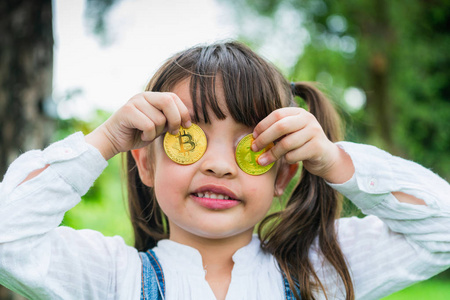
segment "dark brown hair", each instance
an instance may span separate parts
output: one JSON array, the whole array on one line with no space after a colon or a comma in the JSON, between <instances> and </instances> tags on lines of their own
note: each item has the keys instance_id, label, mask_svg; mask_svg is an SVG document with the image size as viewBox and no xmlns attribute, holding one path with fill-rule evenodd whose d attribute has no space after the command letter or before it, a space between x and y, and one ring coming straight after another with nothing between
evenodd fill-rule
<instances>
[{"instance_id":1,"label":"dark brown hair","mask_svg":"<svg viewBox=\"0 0 450 300\"><path fill-rule=\"evenodd\" d=\"M215 91L217 79L221 82L229 116L239 123L253 127L274 110L288 106L295 106L294 96L300 96L307 104L310 112L315 115L330 140L335 141L340 139L340 127L338 115L329 101L311 84L299 82L291 85L274 66L267 62L243 44L235 42L226 42L190 48L173 56L160 67L147 86L146 91L169 92L176 84L186 79L190 80L190 87L194 110L194 122L209 122L208 107L219 120L227 117L219 106ZM347 299L354 299L353 286L344 256L337 241L335 227L335 221L340 213L341 202L337 193L321 178L302 170L301 177L284 209L268 216L262 221L258 229L262 249L274 255L291 285L299 284L302 299L314 299L313 294L320 289L326 293L313 267L308 255L311 247L316 240L325 259L335 268L345 287ZM170 231L167 218L158 205L152 188L144 185L141 181L133 158L129 152L127 158L129 209L135 236L135 247L140 251L144 251L155 246L158 241L168 237Z\"/></svg>"}]
</instances>

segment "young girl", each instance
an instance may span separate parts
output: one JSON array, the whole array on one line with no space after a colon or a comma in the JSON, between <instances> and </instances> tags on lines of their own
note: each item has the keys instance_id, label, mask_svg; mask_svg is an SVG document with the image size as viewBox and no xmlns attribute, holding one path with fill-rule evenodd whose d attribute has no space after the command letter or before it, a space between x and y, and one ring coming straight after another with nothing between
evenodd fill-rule
<instances>
[{"instance_id":1,"label":"young girl","mask_svg":"<svg viewBox=\"0 0 450 300\"><path fill-rule=\"evenodd\" d=\"M21 155L10 167L0 187L0 283L32 299L301 299L377 299L445 270L450 264L450 188L447 182L423 167L369 146L340 142L338 118L332 106L317 89L306 83L290 83L271 65L240 43L228 42L191 48L172 57L157 71L144 92L133 97L105 123L86 136L76 133L42 151L34 150ZM135 232L135 248L127 246L120 237L104 237L98 232L59 227L65 212L76 205L105 167L108 159L119 153L128 151L129 212ZM298 183L282 211L267 216L274 197L281 196L298 169L302 169ZM365 218L340 218L340 200L337 191L348 197L369 216ZM294 96L299 96L308 104L309 112L296 106ZM258 236L252 234L259 223Z\"/></svg>"}]
</instances>

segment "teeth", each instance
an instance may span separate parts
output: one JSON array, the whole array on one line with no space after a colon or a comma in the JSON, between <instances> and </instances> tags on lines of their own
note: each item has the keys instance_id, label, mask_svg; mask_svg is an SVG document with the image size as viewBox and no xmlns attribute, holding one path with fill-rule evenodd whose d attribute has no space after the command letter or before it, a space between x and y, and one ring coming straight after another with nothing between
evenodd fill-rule
<instances>
[{"instance_id":1,"label":"teeth","mask_svg":"<svg viewBox=\"0 0 450 300\"><path fill-rule=\"evenodd\" d=\"M221 194L217 194L210 192L206 192L204 193L197 193L197 196L200 198L207 198L214 199L225 200L229 200L230 198L229 196Z\"/></svg>"}]
</instances>

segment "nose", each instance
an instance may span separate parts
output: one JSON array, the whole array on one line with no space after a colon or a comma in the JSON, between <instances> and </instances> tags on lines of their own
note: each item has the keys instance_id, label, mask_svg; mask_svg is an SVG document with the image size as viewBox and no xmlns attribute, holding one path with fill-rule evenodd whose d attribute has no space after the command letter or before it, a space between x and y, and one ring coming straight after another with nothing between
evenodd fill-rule
<instances>
[{"instance_id":1,"label":"nose","mask_svg":"<svg viewBox=\"0 0 450 300\"><path fill-rule=\"evenodd\" d=\"M213 141L208 141L208 145L207 149L205 153L201 159L201 172L209 176L214 176L220 178L224 177L228 178L232 178L236 176L238 171L237 169L238 167L235 158L234 148L232 144L222 140L215 140Z\"/></svg>"}]
</instances>

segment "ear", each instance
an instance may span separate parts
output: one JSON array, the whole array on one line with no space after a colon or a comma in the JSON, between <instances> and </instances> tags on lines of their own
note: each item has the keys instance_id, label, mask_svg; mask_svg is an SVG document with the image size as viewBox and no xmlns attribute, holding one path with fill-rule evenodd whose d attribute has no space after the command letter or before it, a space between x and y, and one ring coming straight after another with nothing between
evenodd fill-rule
<instances>
[{"instance_id":1,"label":"ear","mask_svg":"<svg viewBox=\"0 0 450 300\"><path fill-rule=\"evenodd\" d=\"M284 162L279 168L275 184L274 196L278 197L282 195L284 191L288 184L295 175L299 167L299 163L292 164L288 164Z\"/></svg>"},{"instance_id":2,"label":"ear","mask_svg":"<svg viewBox=\"0 0 450 300\"><path fill-rule=\"evenodd\" d=\"M131 153L136 163L141 181L147 186L152 187L153 185L153 170L150 164L150 160L148 158L149 152L147 147L143 147L143 148L131 150Z\"/></svg>"}]
</instances>

